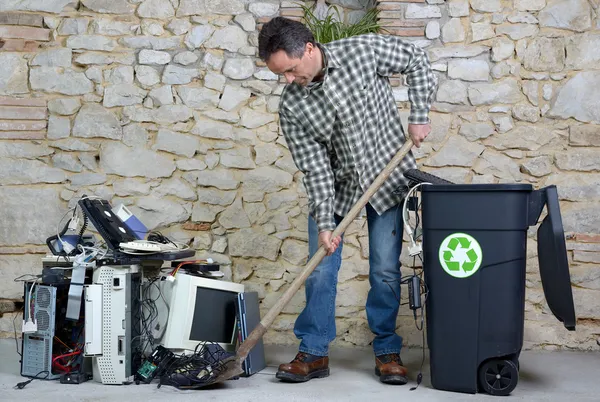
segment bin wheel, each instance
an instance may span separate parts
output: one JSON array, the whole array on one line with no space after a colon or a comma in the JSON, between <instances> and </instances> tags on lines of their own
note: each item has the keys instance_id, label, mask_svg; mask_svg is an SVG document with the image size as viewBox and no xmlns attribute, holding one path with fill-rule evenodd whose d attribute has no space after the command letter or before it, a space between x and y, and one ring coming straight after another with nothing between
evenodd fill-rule
<instances>
[{"instance_id":1,"label":"bin wheel","mask_svg":"<svg viewBox=\"0 0 600 402\"><path fill-rule=\"evenodd\" d=\"M489 395L504 396L509 395L515 388L518 382L518 377L519 375L517 365L511 360L493 359L483 364L479 370L479 379L482 387Z\"/></svg>"}]
</instances>

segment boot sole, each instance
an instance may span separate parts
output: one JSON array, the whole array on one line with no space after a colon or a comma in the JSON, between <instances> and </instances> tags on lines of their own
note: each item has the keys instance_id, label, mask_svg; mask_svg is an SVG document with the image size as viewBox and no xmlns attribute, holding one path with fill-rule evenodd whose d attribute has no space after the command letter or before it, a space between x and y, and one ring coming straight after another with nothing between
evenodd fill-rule
<instances>
[{"instance_id":1,"label":"boot sole","mask_svg":"<svg viewBox=\"0 0 600 402\"><path fill-rule=\"evenodd\" d=\"M380 369L376 367L375 370L375 374L379 377L381 382L383 383L397 385L405 385L408 381L407 377L406 376L398 375L381 375Z\"/></svg>"},{"instance_id":2,"label":"boot sole","mask_svg":"<svg viewBox=\"0 0 600 402\"><path fill-rule=\"evenodd\" d=\"M297 383L309 381L310 379L317 378L323 378L328 377L330 373L329 368L323 369L312 372L305 376L295 374L286 372L277 372L276 377L277 378L285 382L290 382Z\"/></svg>"}]
</instances>

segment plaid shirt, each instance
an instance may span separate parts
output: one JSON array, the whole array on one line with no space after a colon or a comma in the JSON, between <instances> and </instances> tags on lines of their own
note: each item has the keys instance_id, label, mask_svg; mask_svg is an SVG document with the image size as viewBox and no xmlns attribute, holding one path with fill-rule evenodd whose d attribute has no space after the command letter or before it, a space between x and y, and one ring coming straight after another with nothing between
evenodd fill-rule
<instances>
[{"instance_id":1,"label":"plaid shirt","mask_svg":"<svg viewBox=\"0 0 600 402\"><path fill-rule=\"evenodd\" d=\"M437 83L426 54L423 50L395 36L368 34L318 45L324 53L326 69L324 79L304 87L294 83L286 85L280 100L280 125L296 166L304 175L303 181L309 197L309 213L315 218L319 231L335 229L334 213L344 217L403 144L405 136L388 77L398 73L404 74L407 80L411 105L409 123L424 124L429 123L428 114ZM377 213L382 213L402 200L406 192L408 182L401 172L417 166L411 151L369 201Z\"/></svg>"}]
</instances>

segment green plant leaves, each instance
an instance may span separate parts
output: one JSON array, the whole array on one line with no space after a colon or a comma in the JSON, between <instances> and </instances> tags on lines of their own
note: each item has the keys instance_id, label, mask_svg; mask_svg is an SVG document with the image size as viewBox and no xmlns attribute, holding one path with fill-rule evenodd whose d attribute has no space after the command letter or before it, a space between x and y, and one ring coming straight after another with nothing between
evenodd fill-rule
<instances>
[{"instance_id":1,"label":"green plant leaves","mask_svg":"<svg viewBox=\"0 0 600 402\"><path fill-rule=\"evenodd\" d=\"M338 9L334 7L335 14L331 12L322 20L315 16L312 9L304 4L299 5L303 9L304 15L304 23L310 29L314 36L316 41L320 43L327 43L336 40L353 36L370 33L378 33L381 29L378 20L379 11L376 7L368 10L361 20L353 24L348 24L341 21L341 17Z\"/></svg>"}]
</instances>

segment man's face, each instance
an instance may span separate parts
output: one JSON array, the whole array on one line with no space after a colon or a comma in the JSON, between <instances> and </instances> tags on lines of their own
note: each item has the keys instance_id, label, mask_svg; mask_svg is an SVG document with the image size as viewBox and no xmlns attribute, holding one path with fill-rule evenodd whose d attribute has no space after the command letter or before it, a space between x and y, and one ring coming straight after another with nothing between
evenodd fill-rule
<instances>
[{"instance_id":1,"label":"man's face","mask_svg":"<svg viewBox=\"0 0 600 402\"><path fill-rule=\"evenodd\" d=\"M283 75L288 83L295 82L302 86L308 85L316 75L320 68L317 57L318 48L316 48L310 43L306 43L305 50L301 58L290 58L284 50L280 50L272 54L267 62L267 66L273 73Z\"/></svg>"}]
</instances>

